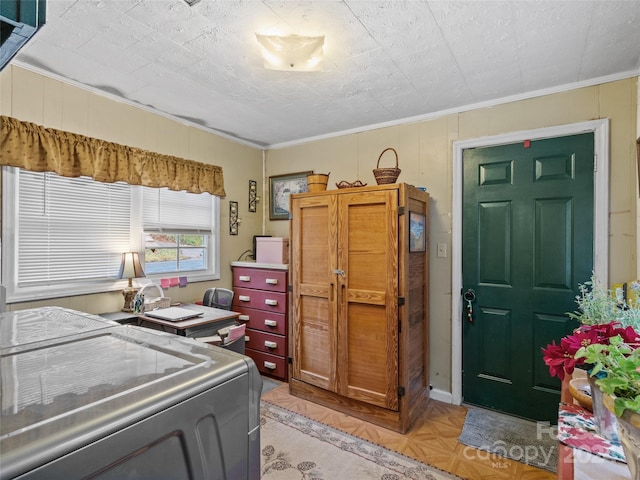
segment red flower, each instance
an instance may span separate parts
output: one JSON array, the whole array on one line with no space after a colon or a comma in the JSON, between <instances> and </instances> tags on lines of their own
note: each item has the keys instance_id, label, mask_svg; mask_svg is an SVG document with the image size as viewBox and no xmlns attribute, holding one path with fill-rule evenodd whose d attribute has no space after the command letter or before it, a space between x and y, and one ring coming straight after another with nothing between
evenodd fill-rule
<instances>
[{"instance_id":1,"label":"red flower","mask_svg":"<svg viewBox=\"0 0 640 480\"><path fill-rule=\"evenodd\" d=\"M574 357L574 354L570 353L562 345L556 345L555 340L543 350L544 360L545 364L549 367L550 375L555 376L563 380L565 375L565 370L569 374L573 373L577 361Z\"/></svg>"},{"instance_id":2,"label":"red flower","mask_svg":"<svg viewBox=\"0 0 640 480\"><path fill-rule=\"evenodd\" d=\"M589 330L578 328L573 335L567 336L561 339L561 344L565 351L572 356L582 347L585 347L591 344L602 343L601 339L595 329L589 329Z\"/></svg>"},{"instance_id":3,"label":"red flower","mask_svg":"<svg viewBox=\"0 0 640 480\"><path fill-rule=\"evenodd\" d=\"M634 330L630 325L625 328L619 328L617 334L621 335L624 342L628 344L636 344L636 345L640 343L640 334Z\"/></svg>"},{"instance_id":4,"label":"red flower","mask_svg":"<svg viewBox=\"0 0 640 480\"><path fill-rule=\"evenodd\" d=\"M560 341L560 345L556 345L555 340L545 348L542 349L544 362L549 368L550 376L557 376L560 380L564 379L565 373L572 374L576 366L585 364L584 358L574 359L575 354L581 347L585 347L592 344L609 344L610 338L615 336L620 335L625 343L632 345L640 345L640 334L630 326L624 328L616 321L604 324L588 325L583 325L576 329L573 334L563 337Z\"/></svg>"}]
</instances>

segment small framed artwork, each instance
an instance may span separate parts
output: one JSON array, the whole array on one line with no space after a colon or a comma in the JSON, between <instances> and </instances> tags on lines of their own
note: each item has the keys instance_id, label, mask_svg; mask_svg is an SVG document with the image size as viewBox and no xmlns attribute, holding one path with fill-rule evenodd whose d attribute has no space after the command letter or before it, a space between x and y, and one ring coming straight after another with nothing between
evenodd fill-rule
<instances>
[{"instance_id":1,"label":"small framed artwork","mask_svg":"<svg viewBox=\"0 0 640 480\"><path fill-rule=\"evenodd\" d=\"M254 180L249 180L249 195L248 212L256 212L257 208L257 182Z\"/></svg>"},{"instance_id":2,"label":"small framed artwork","mask_svg":"<svg viewBox=\"0 0 640 480\"><path fill-rule=\"evenodd\" d=\"M229 235L238 235L238 202L234 201L229 201Z\"/></svg>"},{"instance_id":3,"label":"small framed artwork","mask_svg":"<svg viewBox=\"0 0 640 480\"><path fill-rule=\"evenodd\" d=\"M409 252L422 252L426 251L426 234L425 230L426 220L425 215L414 212L410 212L409 219Z\"/></svg>"},{"instance_id":4,"label":"small framed artwork","mask_svg":"<svg viewBox=\"0 0 640 480\"><path fill-rule=\"evenodd\" d=\"M307 175L313 173L310 171L306 171L290 174L273 176L269 177L270 205L270 220L289 220L289 197L291 194L308 192L307 179Z\"/></svg>"}]
</instances>

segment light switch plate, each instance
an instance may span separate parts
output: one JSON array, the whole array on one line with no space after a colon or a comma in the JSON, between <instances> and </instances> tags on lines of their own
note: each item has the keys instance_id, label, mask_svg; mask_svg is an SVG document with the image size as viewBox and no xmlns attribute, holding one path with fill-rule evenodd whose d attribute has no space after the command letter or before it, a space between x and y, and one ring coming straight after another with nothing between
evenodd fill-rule
<instances>
[{"instance_id":1,"label":"light switch plate","mask_svg":"<svg viewBox=\"0 0 640 480\"><path fill-rule=\"evenodd\" d=\"M442 258L446 258L447 256L447 244L445 243L438 243L437 246L437 257Z\"/></svg>"}]
</instances>

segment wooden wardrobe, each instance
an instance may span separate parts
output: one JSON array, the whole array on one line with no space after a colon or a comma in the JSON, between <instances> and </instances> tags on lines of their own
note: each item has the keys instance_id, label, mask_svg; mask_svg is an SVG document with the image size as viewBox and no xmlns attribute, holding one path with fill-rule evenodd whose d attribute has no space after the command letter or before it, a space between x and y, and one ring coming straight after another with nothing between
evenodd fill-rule
<instances>
[{"instance_id":1,"label":"wooden wardrobe","mask_svg":"<svg viewBox=\"0 0 640 480\"><path fill-rule=\"evenodd\" d=\"M291 393L393 430L404 433L426 406L429 396L428 365L428 241L429 197L427 193L403 183L291 195L290 270L292 289L292 375L290 381Z\"/></svg>"}]
</instances>

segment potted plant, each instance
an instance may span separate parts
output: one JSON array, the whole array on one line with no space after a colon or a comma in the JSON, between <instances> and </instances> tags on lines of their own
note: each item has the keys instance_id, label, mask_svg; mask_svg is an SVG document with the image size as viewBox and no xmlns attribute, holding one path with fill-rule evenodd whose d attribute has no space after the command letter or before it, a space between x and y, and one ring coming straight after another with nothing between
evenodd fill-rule
<instances>
[{"instance_id":1,"label":"potted plant","mask_svg":"<svg viewBox=\"0 0 640 480\"><path fill-rule=\"evenodd\" d=\"M612 337L620 336L626 344L634 344L640 341L639 329L640 323L640 308L621 302L592 275L591 280L578 286L580 293L576 298L578 310L566 314L582 324L571 334L561 339L558 346L554 341L542 349L544 362L549 368L550 374L564 380L566 375L571 376L576 367L585 369L589 372L592 366L587 358L576 354L581 348L591 345L608 345ZM595 382L595 376L588 375L588 379L591 388L592 408L598 433L610 440L617 440L617 418L605 408L602 391ZM605 375L602 371L592 375ZM638 288L635 283L631 288Z\"/></svg>"},{"instance_id":2,"label":"potted plant","mask_svg":"<svg viewBox=\"0 0 640 480\"><path fill-rule=\"evenodd\" d=\"M579 348L574 357L594 365L590 375L594 376L603 373L595 382L603 393L605 406L617 417L618 435L624 451L628 466L634 480L640 473L640 350L638 342L628 342L621 336L616 336L609 339L609 344L592 344Z\"/></svg>"},{"instance_id":3,"label":"potted plant","mask_svg":"<svg viewBox=\"0 0 640 480\"><path fill-rule=\"evenodd\" d=\"M630 343L635 343L640 329L640 308L636 305L630 306L623 302L619 302L598 280L594 274L590 280L578 286L580 294L576 296L577 310L573 312L566 312L569 317L578 321L581 325L570 335L563 337L558 346L554 341L542 349L544 362L549 368L551 376L556 376L562 381L565 377L565 373L571 375L576 366L584 366L587 362L582 358L576 358L575 354L580 347L592 344L608 344L611 337L621 335L624 341ZM633 282L631 288L640 289L638 282Z\"/></svg>"}]
</instances>

